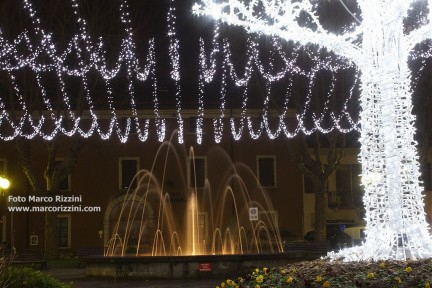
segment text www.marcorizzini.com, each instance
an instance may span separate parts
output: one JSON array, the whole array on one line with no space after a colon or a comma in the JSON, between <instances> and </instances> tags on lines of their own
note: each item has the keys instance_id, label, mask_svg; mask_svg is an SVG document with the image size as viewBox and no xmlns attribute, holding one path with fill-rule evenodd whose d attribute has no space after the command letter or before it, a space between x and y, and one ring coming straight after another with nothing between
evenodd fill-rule
<instances>
[{"instance_id":1,"label":"text www.marcorizzini.com","mask_svg":"<svg viewBox=\"0 0 432 288\"><path fill-rule=\"evenodd\" d=\"M11 212L100 212L102 207L98 206L86 206L82 207L82 205L60 205L58 206L35 206L31 207L27 206L12 206L8 207L8 211Z\"/></svg>"}]
</instances>

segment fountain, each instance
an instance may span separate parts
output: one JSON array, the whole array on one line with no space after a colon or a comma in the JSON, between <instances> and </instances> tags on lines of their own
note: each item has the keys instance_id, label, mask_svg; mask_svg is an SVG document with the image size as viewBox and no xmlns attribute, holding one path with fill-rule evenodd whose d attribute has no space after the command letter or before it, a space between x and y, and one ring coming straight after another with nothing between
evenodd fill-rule
<instances>
[{"instance_id":1,"label":"fountain","mask_svg":"<svg viewBox=\"0 0 432 288\"><path fill-rule=\"evenodd\" d=\"M257 186L257 178L251 169L242 163L233 163L230 156L219 147L212 148L206 157L217 160L220 173L215 177L220 179L216 185L210 182L201 168L207 165L205 156L196 156L193 148L187 149L168 140L160 146L155 156L151 169L139 170L114 214L118 217L112 224L110 229L111 236L106 245L104 257L93 257L86 260L87 275L96 276L155 278L195 278L204 273L205 277L227 275L254 268L258 265L269 267L287 263L287 255L283 254L283 246L279 232L276 216L268 213L252 219L258 211L273 211L271 202L265 190Z\"/></svg>"}]
</instances>

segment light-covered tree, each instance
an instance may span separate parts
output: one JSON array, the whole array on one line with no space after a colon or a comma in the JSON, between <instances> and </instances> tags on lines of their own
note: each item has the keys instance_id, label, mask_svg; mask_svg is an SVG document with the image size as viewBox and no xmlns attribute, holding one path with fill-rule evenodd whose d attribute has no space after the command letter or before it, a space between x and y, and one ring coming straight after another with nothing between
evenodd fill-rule
<instances>
[{"instance_id":1,"label":"light-covered tree","mask_svg":"<svg viewBox=\"0 0 432 288\"><path fill-rule=\"evenodd\" d=\"M423 12L411 26L407 27L406 20L409 12L418 1L398 0L357 0L358 17L348 9L343 1L339 1L355 19L355 23L343 32L333 33L322 24L323 18L318 12L320 4L325 1L293 0L202 0L193 7L194 13L211 17L231 25L244 27L248 32L274 36L303 45L318 45L337 55L356 66L360 72L361 90L360 103L361 144L360 159L362 166L362 183L365 189L364 202L366 212L367 232L366 242L361 246L340 251L335 257L343 256L345 260L426 258L432 256L432 243L425 217L416 144L414 139L415 129L414 125L415 117L411 114L412 106L410 79L411 73L408 64L410 54L416 45L432 37L432 25L430 13ZM432 1L423 1L430 9Z\"/></svg>"}]
</instances>

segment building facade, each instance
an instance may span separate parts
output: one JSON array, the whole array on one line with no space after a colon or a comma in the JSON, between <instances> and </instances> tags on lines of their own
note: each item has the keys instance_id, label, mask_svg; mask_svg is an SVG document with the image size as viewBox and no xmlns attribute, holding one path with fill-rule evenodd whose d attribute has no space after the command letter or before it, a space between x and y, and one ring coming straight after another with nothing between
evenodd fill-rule
<instances>
[{"instance_id":1,"label":"building facade","mask_svg":"<svg viewBox=\"0 0 432 288\"><path fill-rule=\"evenodd\" d=\"M307 180L290 160L286 148L287 142L284 138L253 140L244 137L239 142L225 136L220 144L215 144L211 135L204 135L203 144L196 144L196 136L192 128L186 127L185 143L180 145L174 133L171 140L159 143L155 137L141 143L133 134L126 143L121 143L116 139L105 141L96 136L84 140L77 163L69 177L62 184L58 198L44 199L41 192L34 191L18 163L18 158L13 141L0 143L0 161L3 175L11 181L11 187L0 194L1 241L9 243L15 247L42 249L44 241L44 211L26 210L35 207L73 207L69 212L65 209L57 212L57 242L61 254L75 254L79 248L105 248L118 236L119 240L135 247L140 236L135 236L138 230L151 227L151 234L141 234L150 244L155 238L155 231L171 225L167 216L162 211L170 211L171 218L180 223L177 229L185 230L188 222L194 222L188 215L190 196L194 194L198 207L195 219L198 230L201 252L212 252L215 235L219 235L219 244L225 244L227 233L246 235L261 221L266 228L263 233L270 233L274 229L267 219L274 220L280 230L288 231L293 237L302 238L305 233L314 229L314 197ZM328 225L363 226L360 180L356 149L347 149L345 157L340 167L329 180L329 200L326 219ZM26 152L38 176L42 180L47 163L48 155L42 140L34 138ZM150 214L152 219L144 224L139 217L131 218L123 206L134 206L133 201L141 205L145 196L146 203L132 212ZM65 154L67 137L64 144L60 146L57 161L61 161ZM117 227L129 227L130 234L124 239L125 229ZM141 247L143 253L148 253L148 247ZM431 206L428 197L426 208ZM240 234L239 227L245 227ZM212 129L210 120L209 125L208 129Z\"/></svg>"},{"instance_id":2,"label":"building facade","mask_svg":"<svg viewBox=\"0 0 432 288\"><path fill-rule=\"evenodd\" d=\"M274 218L279 226L290 231L295 235L301 236L303 232L302 223L303 208L302 201L302 175L291 163L284 149L285 142L281 139L274 141L233 140L225 137L221 143L215 144L210 135L205 135L202 145L196 144L196 136L191 129L185 136L185 144L179 145L174 134L173 140L160 143L154 138L141 143L133 134L125 144L115 140L105 141L96 136L84 140L75 168L66 181L61 185L60 198L48 199L39 199L42 195L32 188L18 163L18 158L13 141L0 143L0 158L4 168L2 174L12 182L10 189L2 192L1 199L2 230L1 240L19 248L23 247L42 248L44 241L44 212L32 210L28 212L18 209L35 209L32 207L70 206L88 209L93 211L57 212L57 234L59 249L65 252L73 252L80 248L105 247L110 240L126 195L139 186L146 190L153 190L151 194L168 193L175 218L185 217L184 212L191 191L196 191L198 202L202 201L199 213L202 217L201 240L211 242L207 238L214 234L211 225L214 217L226 218L225 223L231 223L237 219L248 222L248 208L252 205L258 207L260 218L269 215ZM27 153L37 175L42 180L47 163L48 155L42 140L34 139L29 146ZM156 196L149 205L155 215L159 210L159 202ZM61 161L65 153L60 146L57 161ZM247 205L243 199L250 197L252 202ZM11 212L11 206L18 206L15 210ZM133 178L140 170L141 176ZM71 203L59 200L73 200ZM217 215L223 209L223 216ZM149 178L152 185L146 184ZM67 147L65 142L63 150Z\"/></svg>"}]
</instances>

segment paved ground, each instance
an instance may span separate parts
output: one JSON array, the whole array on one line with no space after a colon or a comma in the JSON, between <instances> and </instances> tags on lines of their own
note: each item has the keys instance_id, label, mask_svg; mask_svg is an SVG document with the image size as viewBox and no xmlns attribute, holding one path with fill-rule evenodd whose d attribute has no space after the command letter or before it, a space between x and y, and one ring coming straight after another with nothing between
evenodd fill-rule
<instances>
[{"instance_id":1,"label":"paved ground","mask_svg":"<svg viewBox=\"0 0 432 288\"><path fill-rule=\"evenodd\" d=\"M60 268L56 269L48 269L44 271L56 278L66 282L73 282L75 288L116 288L120 287L137 288L145 287L158 288L190 287L199 288L210 288L218 285L226 279L190 280L125 280L103 279L86 278L85 273L85 269L75 268Z\"/></svg>"}]
</instances>

